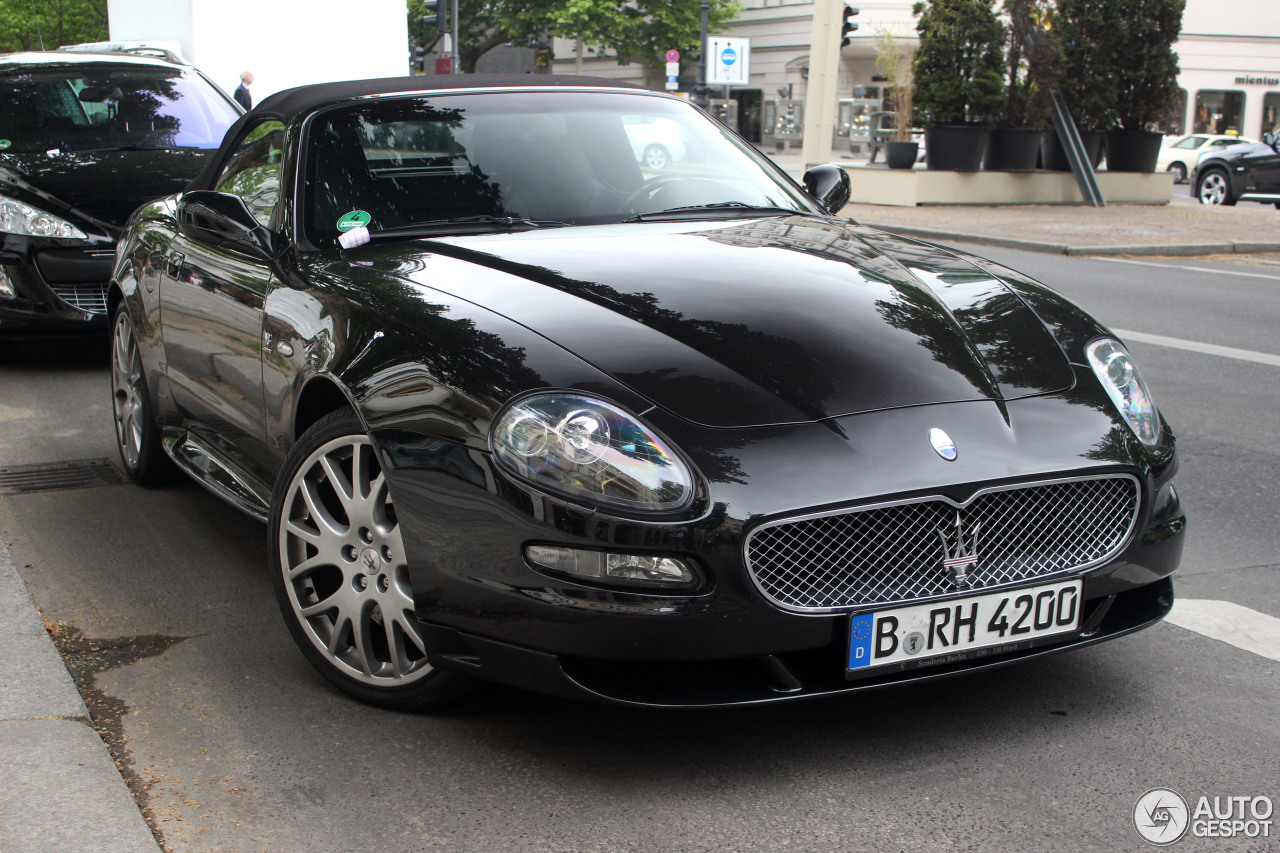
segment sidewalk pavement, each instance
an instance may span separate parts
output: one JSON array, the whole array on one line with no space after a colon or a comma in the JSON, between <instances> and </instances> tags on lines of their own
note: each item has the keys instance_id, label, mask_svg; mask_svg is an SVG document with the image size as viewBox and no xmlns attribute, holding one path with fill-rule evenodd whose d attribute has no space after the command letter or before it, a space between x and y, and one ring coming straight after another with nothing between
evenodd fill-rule
<instances>
[{"instance_id":1,"label":"sidewalk pavement","mask_svg":"<svg viewBox=\"0 0 1280 853\"><path fill-rule=\"evenodd\" d=\"M1201 205L1182 200L1190 193L1187 185L1174 185L1173 196L1179 200L1166 205L1111 205L1097 209L1088 205L943 205L902 207L862 204L848 204L841 213L865 225L946 244L960 242L1070 255L1132 255L1187 256L1280 253L1280 211L1270 204L1244 203L1231 207ZM798 181L803 174L803 162L798 149L766 154ZM834 159L832 163L846 167L866 165L863 159ZM851 171L851 178L857 181L857 171Z\"/></svg>"},{"instance_id":2,"label":"sidewalk pavement","mask_svg":"<svg viewBox=\"0 0 1280 853\"><path fill-rule=\"evenodd\" d=\"M98 733L91 726L89 712L53 644L4 543L0 542L0 648L0 745L0 849L8 853L157 853L161 850Z\"/></svg>"},{"instance_id":3,"label":"sidewalk pavement","mask_svg":"<svg viewBox=\"0 0 1280 853\"><path fill-rule=\"evenodd\" d=\"M158 853L159 847L98 734L92 728L88 711L53 644L4 544L0 541L0 640L6 653L0 659L0 821L0 851L7 853ZM1157 206L1121 205L1098 208L1081 205L887 207L849 204L842 213L868 225L944 243L964 242L1067 254L1197 255L1280 252L1280 212L1268 205L1242 205L1232 208L1177 203ZM770 155L797 180L804 174L799 152Z\"/></svg>"}]
</instances>

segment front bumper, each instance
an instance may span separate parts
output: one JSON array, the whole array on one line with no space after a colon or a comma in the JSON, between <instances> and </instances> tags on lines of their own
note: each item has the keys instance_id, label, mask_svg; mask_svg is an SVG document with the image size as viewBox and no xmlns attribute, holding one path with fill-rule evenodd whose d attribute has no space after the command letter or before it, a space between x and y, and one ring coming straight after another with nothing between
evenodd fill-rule
<instances>
[{"instance_id":1,"label":"front bumper","mask_svg":"<svg viewBox=\"0 0 1280 853\"><path fill-rule=\"evenodd\" d=\"M1172 605L1171 575L1180 560L1186 518L1171 482L1177 466L1171 434L1156 453L1145 452L1123 425L1111 429L1104 402L1086 410L1078 405L1098 392L1079 387L1070 393L1009 403L1007 421L991 403L964 403L877 412L822 424L740 431L732 447L716 446L712 456L699 456L709 445L671 419L659 425L712 480L704 506L686 520L644 522L607 517L542 496L509 482L484 451L406 433L373 433L383 453L408 555L417 612L434 666L544 692L631 704L686 707L760 703L855 691L1005 664L1120 636L1160 620ZM987 483L1036 483L1056 476L1130 473L1142 483L1138 517L1126 546L1108 562L1082 572L1083 622L1078 633L984 655L954 656L936 666L845 680L850 614L788 612L766 601L746 570L742 544L753 528L806 507L854 507L896 497L948 493L958 500ZM535 572L520 556L529 542L677 555L697 564L710 582L695 594L676 595L610 589ZM963 449L959 463L944 463L922 439L939 422ZM720 473L710 473L718 453Z\"/></svg>"},{"instance_id":2,"label":"front bumper","mask_svg":"<svg viewBox=\"0 0 1280 853\"><path fill-rule=\"evenodd\" d=\"M1045 644L1028 643L1025 647L997 655L952 655L946 663L849 681L843 677L843 659L847 650L847 618L832 627L837 639L824 647L779 655L766 655L710 661L647 663L553 654L429 623L422 624L432 665L511 686L563 697L614 704L661 708L707 708L791 701L860 692L911 682L921 682L1000 667L1084 647L1132 633L1156 623L1168 614L1174 599L1171 579L1165 578L1151 584L1113 595L1086 601L1082 632Z\"/></svg>"},{"instance_id":3,"label":"front bumper","mask_svg":"<svg viewBox=\"0 0 1280 853\"><path fill-rule=\"evenodd\" d=\"M114 246L108 243L83 246L32 246L36 241L10 236L0 252L0 273L14 292L12 299L0 291L0 336L7 338L97 334L107 330L106 291L114 256Z\"/></svg>"}]
</instances>

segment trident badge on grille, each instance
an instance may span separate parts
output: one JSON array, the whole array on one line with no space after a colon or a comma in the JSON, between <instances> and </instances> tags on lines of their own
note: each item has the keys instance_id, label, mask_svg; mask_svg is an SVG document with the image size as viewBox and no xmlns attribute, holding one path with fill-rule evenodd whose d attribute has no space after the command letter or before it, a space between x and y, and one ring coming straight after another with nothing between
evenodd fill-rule
<instances>
[{"instance_id":1,"label":"trident badge on grille","mask_svg":"<svg viewBox=\"0 0 1280 853\"><path fill-rule=\"evenodd\" d=\"M960 512L957 510L955 519L954 550L946 527L936 531L941 539L943 551L943 567L950 572L957 590L965 590L969 579L969 570L979 561L978 548L978 534L980 527L980 522L973 524L970 536L967 541Z\"/></svg>"}]
</instances>

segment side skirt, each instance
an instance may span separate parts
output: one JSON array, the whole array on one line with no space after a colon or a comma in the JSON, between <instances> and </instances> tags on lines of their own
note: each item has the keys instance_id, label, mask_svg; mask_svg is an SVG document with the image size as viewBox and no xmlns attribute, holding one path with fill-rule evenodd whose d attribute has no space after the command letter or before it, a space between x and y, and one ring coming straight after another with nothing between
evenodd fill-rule
<instances>
[{"instance_id":1,"label":"side skirt","mask_svg":"<svg viewBox=\"0 0 1280 853\"><path fill-rule=\"evenodd\" d=\"M166 452L184 472L211 492L241 511L265 523L268 519L272 493L268 488L206 443L187 431L172 427L164 427L162 434L162 444Z\"/></svg>"}]
</instances>

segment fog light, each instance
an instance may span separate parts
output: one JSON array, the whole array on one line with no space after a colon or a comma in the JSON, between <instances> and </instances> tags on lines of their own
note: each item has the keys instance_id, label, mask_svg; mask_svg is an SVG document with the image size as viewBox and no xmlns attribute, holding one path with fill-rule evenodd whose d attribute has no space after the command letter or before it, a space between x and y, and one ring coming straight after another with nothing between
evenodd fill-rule
<instances>
[{"instance_id":1,"label":"fog light","mask_svg":"<svg viewBox=\"0 0 1280 853\"><path fill-rule=\"evenodd\" d=\"M0 265L0 298L11 299L17 299L16 289L9 277L5 268Z\"/></svg>"},{"instance_id":2,"label":"fog light","mask_svg":"<svg viewBox=\"0 0 1280 853\"><path fill-rule=\"evenodd\" d=\"M530 545L525 548L526 558L534 565L547 570L603 583L650 588L691 588L700 584L701 578L692 565L681 558L666 556L645 555L585 550L561 546Z\"/></svg>"}]
</instances>

